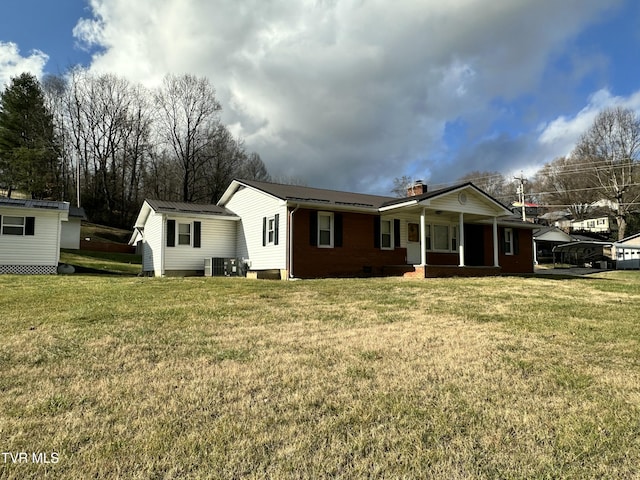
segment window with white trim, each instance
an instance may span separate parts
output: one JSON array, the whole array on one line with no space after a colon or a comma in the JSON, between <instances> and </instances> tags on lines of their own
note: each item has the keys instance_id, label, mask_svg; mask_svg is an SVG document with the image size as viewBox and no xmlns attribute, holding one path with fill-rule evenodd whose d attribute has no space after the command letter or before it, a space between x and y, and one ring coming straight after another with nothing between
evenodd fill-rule
<instances>
[{"instance_id":1,"label":"window with white trim","mask_svg":"<svg viewBox=\"0 0 640 480\"><path fill-rule=\"evenodd\" d=\"M380 220L380 247L383 249L393 249L393 240L392 232L393 234L392 224L392 220Z\"/></svg>"},{"instance_id":2,"label":"window with white trim","mask_svg":"<svg viewBox=\"0 0 640 480\"><path fill-rule=\"evenodd\" d=\"M178 223L178 245L191 245L191 223Z\"/></svg>"},{"instance_id":3,"label":"window with white trim","mask_svg":"<svg viewBox=\"0 0 640 480\"><path fill-rule=\"evenodd\" d=\"M25 217L9 216L3 215L1 219L2 221L2 235L10 235L25 236Z\"/></svg>"},{"instance_id":4,"label":"window with white trim","mask_svg":"<svg viewBox=\"0 0 640 480\"><path fill-rule=\"evenodd\" d=\"M433 251L450 251L449 237L450 239L450 230L448 225L443 225L433 224Z\"/></svg>"},{"instance_id":5,"label":"window with white trim","mask_svg":"<svg viewBox=\"0 0 640 480\"><path fill-rule=\"evenodd\" d=\"M513 231L511 228L505 228L504 233L504 240L505 254L508 255L512 255L514 254L514 250Z\"/></svg>"},{"instance_id":6,"label":"window with white trim","mask_svg":"<svg viewBox=\"0 0 640 480\"><path fill-rule=\"evenodd\" d=\"M275 216L267 219L267 244L274 244L275 242Z\"/></svg>"},{"instance_id":7,"label":"window with white trim","mask_svg":"<svg viewBox=\"0 0 640 480\"><path fill-rule=\"evenodd\" d=\"M334 244L334 220L333 213L327 212L318 212L318 239L317 243L318 247L333 248Z\"/></svg>"},{"instance_id":8,"label":"window with white trim","mask_svg":"<svg viewBox=\"0 0 640 480\"><path fill-rule=\"evenodd\" d=\"M442 252L457 252L459 247L459 225L439 224L425 224L425 242L427 251Z\"/></svg>"}]
</instances>

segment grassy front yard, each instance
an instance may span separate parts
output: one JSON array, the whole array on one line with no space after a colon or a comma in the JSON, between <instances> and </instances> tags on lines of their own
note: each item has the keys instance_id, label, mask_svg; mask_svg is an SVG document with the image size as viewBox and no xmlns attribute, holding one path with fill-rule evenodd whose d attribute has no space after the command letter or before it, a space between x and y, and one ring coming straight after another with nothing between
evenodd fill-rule
<instances>
[{"instance_id":1,"label":"grassy front yard","mask_svg":"<svg viewBox=\"0 0 640 480\"><path fill-rule=\"evenodd\" d=\"M611 271L588 279L495 278L426 280L372 279L281 282L210 278L169 279L83 276L32 277L0 276L0 306L3 312L0 351L0 449L4 452L28 452L29 461L13 463L12 457L0 456L0 478L262 478L632 478L640 474L640 273ZM56 463L34 464L32 453L55 453Z\"/></svg>"}]
</instances>

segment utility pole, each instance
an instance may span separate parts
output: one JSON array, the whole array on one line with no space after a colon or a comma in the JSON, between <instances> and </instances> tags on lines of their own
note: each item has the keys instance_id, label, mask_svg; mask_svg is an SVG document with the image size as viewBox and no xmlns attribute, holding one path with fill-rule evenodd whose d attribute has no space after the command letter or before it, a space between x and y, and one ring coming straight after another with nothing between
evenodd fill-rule
<instances>
[{"instance_id":1,"label":"utility pole","mask_svg":"<svg viewBox=\"0 0 640 480\"><path fill-rule=\"evenodd\" d=\"M519 181L520 183L517 190L522 207L522 220L526 222L525 199L525 191L524 186L527 180L524 176L522 170L520 177L514 177L514 179Z\"/></svg>"}]
</instances>

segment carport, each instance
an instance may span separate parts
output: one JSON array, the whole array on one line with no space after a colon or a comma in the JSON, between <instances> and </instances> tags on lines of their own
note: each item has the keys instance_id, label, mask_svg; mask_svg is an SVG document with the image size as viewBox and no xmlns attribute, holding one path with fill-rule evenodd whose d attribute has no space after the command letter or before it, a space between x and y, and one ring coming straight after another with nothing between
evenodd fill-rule
<instances>
[{"instance_id":1,"label":"carport","mask_svg":"<svg viewBox=\"0 0 640 480\"><path fill-rule=\"evenodd\" d=\"M559 245L553 248L553 253L554 265L557 263L581 266L588 265L594 267L607 268L611 260L611 250L612 242L588 241L579 241Z\"/></svg>"}]
</instances>

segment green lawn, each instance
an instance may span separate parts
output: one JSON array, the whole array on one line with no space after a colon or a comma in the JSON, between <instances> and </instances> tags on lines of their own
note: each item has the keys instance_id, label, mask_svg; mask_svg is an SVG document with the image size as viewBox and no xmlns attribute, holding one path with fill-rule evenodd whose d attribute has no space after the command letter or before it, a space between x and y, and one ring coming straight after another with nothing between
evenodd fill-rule
<instances>
[{"instance_id":1,"label":"green lawn","mask_svg":"<svg viewBox=\"0 0 640 480\"><path fill-rule=\"evenodd\" d=\"M75 266L78 270L85 268L96 273L135 275L141 273L141 256L132 254L121 253L95 252L82 250L62 249L59 262Z\"/></svg>"},{"instance_id":2,"label":"green lawn","mask_svg":"<svg viewBox=\"0 0 640 480\"><path fill-rule=\"evenodd\" d=\"M122 276L0 276L0 306L3 312L0 351L0 447L3 452L28 452L29 463L12 463L11 457L0 455L0 478L488 478L634 478L640 473L640 272L608 272L587 279L499 278L413 280L367 279L280 282L224 278L157 279ZM56 453L57 463L33 464L32 453Z\"/></svg>"}]
</instances>

